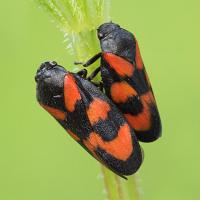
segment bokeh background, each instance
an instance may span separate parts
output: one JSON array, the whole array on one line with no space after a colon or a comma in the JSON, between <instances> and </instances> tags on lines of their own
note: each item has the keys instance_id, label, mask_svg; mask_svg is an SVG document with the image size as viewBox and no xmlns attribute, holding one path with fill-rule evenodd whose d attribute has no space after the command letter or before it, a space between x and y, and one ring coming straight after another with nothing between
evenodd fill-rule
<instances>
[{"instance_id":1,"label":"bokeh background","mask_svg":"<svg viewBox=\"0 0 200 200\"><path fill-rule=\"evenodd\" d=\"M1 200L66 200L70 199L77 200L100 200L105 199L99 164L77 145L56 122L44 111L38 105L35 98L35 86L34 77L36 70L40 63L46 60L55 60L65 66L72 66L73 58L66 50L63 42L63 36L50 20L47 14L40 9L33 1L22 0L20 1L2 1L0 8L0 75L0 196ZM178 200L199 199L200 163L199 149L200 137L200 63L199 59L200 35L200 28L199 24L200 16L199 8L200 4L198 0L139 1L128 0L124 1L112 1L111 14L113 20L137 35L143 57L155 92L163 123L163 137L155 143L147 144L142 144L145 152L145 159L142 167L137 175L143 200Z\"/></svg>"}]
</instances>

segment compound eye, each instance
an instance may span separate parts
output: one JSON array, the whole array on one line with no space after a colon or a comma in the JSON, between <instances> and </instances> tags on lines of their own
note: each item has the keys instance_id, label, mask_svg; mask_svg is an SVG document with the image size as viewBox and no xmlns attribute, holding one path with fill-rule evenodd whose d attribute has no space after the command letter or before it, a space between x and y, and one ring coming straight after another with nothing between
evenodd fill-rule
<instances>
[{"instance_id":1,"label":"compound eye","mask_svg":"<svg viewBox=\"0 0 200 200\"><path fill-rule=\"evenodd\" d=\"M53 67L57 65L58 64L54 61L49 61L49 64Z\"/></svg>"},{"instance_id":2,"label":"compound eye","mask_svg":"<svg viewBox=\"0 0 200 200\"><path fill-rule=\"evenodd\" d=\"M98 38L101 39L104 37L104 34L100 33L98 33Z\"/></svg>"}]
</instances>

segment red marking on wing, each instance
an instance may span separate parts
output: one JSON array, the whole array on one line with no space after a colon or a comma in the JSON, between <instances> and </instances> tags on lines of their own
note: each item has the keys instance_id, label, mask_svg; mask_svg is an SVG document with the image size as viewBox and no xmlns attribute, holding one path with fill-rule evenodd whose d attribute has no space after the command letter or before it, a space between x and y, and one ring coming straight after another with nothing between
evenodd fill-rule
<instances>
[{"instance_id":1,"label":"red marking on wing","mask_svg":"<svg viewBox=\"0 0 200 200\"><path fill-rule=\"evenodd\" d=\"M123 103L127 101L129 97L134 96L138 95L137 94L137 92L126 82L116 82L111 85L111 96L113 101L117 103Z\"/></svg>"},{"instance_id":2,"label":"red marking on wing","mask_svg":"<svg viewBox=\"0 0 200 200\"><path fill-rule=\"evenodd\" d=\"M139 46L137 40L135 40L136 42L136 53L135 57L136 67L139 69L143 69L143 63L142 58L140 52Z\"/></svg>"},{"instance_id":3,"label":"red marking on wing","mask_svg":"<svg viewBox=\"0 0 200 200\"><path fill-rule=\"evenodd\" d=\"M151 126L150 115L149 111L146 108L143 112L135 116L130 114L125 114L125 117L130 124L135 130L140 131L145 131L149 130Z\"/></svg>"},{"instance_id":4,"label":"red marking on wing","mask_svg":"<svg viewBox=\"0 0 200 200\"><path fill-rule=\"evenodd\" d=\"M93 124L99 121L100 119L105 120L107 118L108 114L108 113L111 109L108 103L100 99L96 98L90 103L88 110L87 108L87 114L91 124Z\"/></svg>"},{"instance_id":5,"label":"red marking on wing","mask_svg":"<svg viewBox=\"0 0 200 200\"><path fill-rule=\"evenodd\" d=\"M46 105L40 104L43 108L47 111L54 117L59 120L64 120L66 117L66 113L60 110Z\"/></svg>"},{"instance_id":6,"label":"red marking on wing","mask_svg":"<svg viewBox=\"0 0 200 200\"><path fill-rule=\"evenodd\" d=\"M155 100L151 91L150 91L145 94L141 95L141 97L140 98L144 108L143 107L143 111L137 115L125 114L125 116L130 125L136 130L139 131L148 131L151 127L151 115L150 106L151 104L155 104Z\"/></svg>"},{"instance_id":7,"label":"red marking on wing","mask_svg":"<svg viewBox=\"0 0 200 200\"><path fill-rule=\"evenodd\" d=\"M72 130L67 129L68 134L75 140L78 141L80 141L80 139L76 134L71 131Z\"/></svg>"},{"instance_id":8,"label":"red marking on wing","mask_svg":"<svg viewBox=\"0 0 200 200\"><path fill-rule=\"evenodd\" d=\"M71 74L67 74L65 77L64 82L64 95L65 105L68 111L73 112L75 109L75 105L77 101L81 99L81 95L80 94L76 83L72 75Z\"/></svg>"},{"instance_id":9,"label":"red marking on wing","mask_svg":"<svg viewBox=\"0 0 200 200\"><path fill-rule=\"evenodd\" d=\"M98 149L98 147L104 150L111 155L117 159L125 161L129 158L133 151L133 147L131 133L128 124L124 124L124 125L120 127L117 137L112 140L113 141L104 141L97 133L93 132L91 133L89 137L85 142L86 145L87 143L87 148L90 149L91 152L94 152L97 147Z\"/></svg>"},{"instance_id":10,"label":"red marking on wing","mask_svg":"<svg viewBox=\"0 0 200 200\"><path fill-rule=\"evenodd\" d=\"M124 59L111 53L103 53L103 57L109 64L111 68L115 70L117 74L123 77L126 76L130 77L132 76L134 72L134 68L133 64L132 64Z\"/></svg>"},{"instance_id":11,"label":"red marking on wing","mask_svg":"<svg viewBox=\"0 0 200 200\"><path fill-rule=\"evenodd\" d=\"M152 92L150 91L148 91L148 92L142 95L140 96L142 97L140 97L143 104L147 103L148 105L151 104L156 104L154 96Z\"/></svg>"}]
</instances>

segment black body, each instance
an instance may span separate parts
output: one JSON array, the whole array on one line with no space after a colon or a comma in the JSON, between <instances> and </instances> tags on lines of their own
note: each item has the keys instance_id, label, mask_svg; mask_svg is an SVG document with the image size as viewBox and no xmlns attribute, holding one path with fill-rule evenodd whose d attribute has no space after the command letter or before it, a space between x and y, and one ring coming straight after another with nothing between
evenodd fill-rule
<instances>
[{"instance_id":1,"label":"black body","mask_svg":"<svg viewBox=\"0 0 200 200\"><path fill-rule=\"evenodd\" d=\"M134 132L127 123L124 117L117 107L112 103L110 99L91 83L77 74L68 72L62 67L53 62L46 62L41 65L36 74L37 90L37 101L44 107L48 107L49 111L63 127L66 130L73 133L74 137L79 144L98 160L114 172L119 175L125 178L124 175L130 175L136 172L142 163L142 152ZM130 129L133 151L127 160L121 160L116 158L114 154L113 155L106 151L103 143L96 146L92 146L89 142L92 133L96 133L101 140L106 143L117 139L119 128L126 124ZM103 102L111 108L106 119L100 119L95 123L91 124L90 116L88 116L88 110L91 104L96 99L97 99ZM66 95L73 96L80 96L79 100L71 97L75 104L74 110L70 112L66 104ZM73 91L73 87L78 89L78 94L75 95L76 89L74 94L68 94L67 84L66 77L70 77L75 82L69 82L69 84L73 86L71 91ZM51 110L55 108L57 113L61 112L65 116L63 119L57 118ZM98 113L94 113L94 117L96 117ZM123 148L126 148L125 144ZM116 146L112 148L117 148Z\"/></svg>"},{"instance_id":2,"label":"black body","mask_svg":"<svg viewBox=\"0 0 200 200\"><path fill-rule=\"evenodd\" d=\"M114 23L110 22L101 25L97 30L98 37L100 41L101 49L102 51L86 62L83 66L87 67L93 63L99 58L101 58L100 66L90 75L88 79L92 80L97 74L100 70L101 74L102 80L106 95L116 104L121 111L126 117L129 122L134 129L137 137L140 141L147 142L151 142L157 139L161 136L161 122L158 110L153 92L144 66L142 60L140 56L139 49L136 39L132 33L122 28L118 25ZM130 96L126 101L122 102L118 102L112 96L111 87L116 83L125 83L131 87L137 94L134 96ZM130 119L132 117L137 118L142 118L141 115L145 117L150 114L149 120L151 124L151 126L148 130L137 129L137 125L135 121ZM133 72L131 75L126 74L125 66L119 62L125 63L129 69L131 68ZM116 69L121 70L125 74L124 76L120 75ZM110 57L110 60L107 58ZM126 116L129 115L129 118ZM142 123L142 120L139 121Z\"/></svg>"}]
</instances>

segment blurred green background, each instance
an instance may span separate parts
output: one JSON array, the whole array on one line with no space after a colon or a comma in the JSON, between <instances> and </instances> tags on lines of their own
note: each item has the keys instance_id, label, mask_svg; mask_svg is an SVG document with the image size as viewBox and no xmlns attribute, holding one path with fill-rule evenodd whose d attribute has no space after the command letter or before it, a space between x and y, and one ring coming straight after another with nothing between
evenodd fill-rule
<instances>
[{"instance_id":1,"label":"blurred green background","mask_svg":"<svg viewBox=\"0 0 200 200\"><path fill-rule=\"evenodd\" d=\"M65 66L71 66L74 58L66 52L63 36L50 20L47 14L40 9L33 1L20 0L22 1L2 1L0 8L0 47L1 68L0 89L1 93L0 108L1 113L0 138L0 199L5 200L72 200L101 200L105 199L99 164L71 139L52 117L39 107L35 98L35 86L34 77L36 70L40 63L46 60L55 60ZM139 42L143 58L155 92L163 123L163 137L155 143L147 144L142 144L145 151L145 159L143 165L137 174L143 200L178 200L199 199L200 161L199 153L200 133L200 64L199 60L200 32L199 22L200 18L200 2L196 0L140 1L127 0L123 1L113 1L111 7L112 19L127 29L135 33Z\"/></svg>"}]
</instances>

